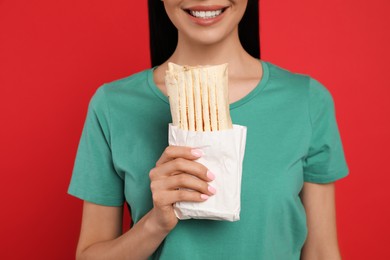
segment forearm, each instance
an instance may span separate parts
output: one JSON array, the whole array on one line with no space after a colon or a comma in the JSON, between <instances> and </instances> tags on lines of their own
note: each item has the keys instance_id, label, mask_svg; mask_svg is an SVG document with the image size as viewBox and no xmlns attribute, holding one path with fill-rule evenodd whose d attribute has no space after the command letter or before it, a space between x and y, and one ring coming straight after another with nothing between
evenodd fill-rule
<instances>
[{"instance_id":1,"label":"forearm","mask_svg":"<svg viewBox=\"0 0 390 260\"><path fill-rule=\"evenodd\" d=\"M128 231L116 239L97 243L94 244L85 249L77 255L77 260L94 259L92 260L107 259L125 259L132 260L147 259L158 247L169 232L165 230L159 230L152 220L152 211L150 211Z\"/></svg>"}]
</instances>

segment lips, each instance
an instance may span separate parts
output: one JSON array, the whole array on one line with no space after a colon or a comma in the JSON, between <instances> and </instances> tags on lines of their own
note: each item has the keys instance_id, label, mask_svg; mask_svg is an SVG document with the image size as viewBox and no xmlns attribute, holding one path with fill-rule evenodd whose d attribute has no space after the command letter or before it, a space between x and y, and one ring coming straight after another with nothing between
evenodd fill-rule
<instances>
[{"instance_id":1,"label":"lips","mask_svg":"<svg viewBox=\"0 0 390 260\"><path fill-rule=\"evenodd\" d=\"M192 7L183 9L192 16L199 18L207 19L209 18L213 18L223 13L228 7L224 6L194 6Z\"/></svg>"}]
</instances>

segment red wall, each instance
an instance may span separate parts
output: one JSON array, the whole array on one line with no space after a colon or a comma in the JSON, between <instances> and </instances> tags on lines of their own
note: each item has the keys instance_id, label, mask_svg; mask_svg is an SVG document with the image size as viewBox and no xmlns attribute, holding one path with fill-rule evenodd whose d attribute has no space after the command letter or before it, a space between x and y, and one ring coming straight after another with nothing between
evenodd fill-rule
<instances>
[{"instance_id":1,"label":"red wall","mask_svg":"<svg viewBox=\"0 0 390 260\"><path fill-rule=\"evenodd\" d=\"M146 1L98 1L0 0L0 171L1 175L0 188L0 259L73 259L80 223L82 202L66 194L75 155L90 97L101 84L149 67L147 14ZM337 183L337 203L339 239L344 259L390 259L388 250L390 227L389 187L390 173L386 165L389 160L390 109L386 103L390 94L388 64L390 57L389 21L390 2L386 0L359 1L355 0L303 0L299 1L281 0L261 0L261 30L262 58L293 71L309 74L324 83L332 93L336 102L337 116L348 163L351 171L350 176Z\"/></svg>"}]
</instances>

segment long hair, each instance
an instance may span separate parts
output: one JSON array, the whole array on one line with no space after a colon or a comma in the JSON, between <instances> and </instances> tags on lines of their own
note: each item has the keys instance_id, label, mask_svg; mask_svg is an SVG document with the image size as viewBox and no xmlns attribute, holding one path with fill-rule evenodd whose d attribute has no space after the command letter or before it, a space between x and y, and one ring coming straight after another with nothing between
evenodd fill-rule
<instances>
[{"instance_id":1,"label":"long hair","mask_svg":"<svg viewBox=\"0 0 390 260\"><path fill-rule=\"evenodd\" d=\"M159 65L166 61L174 52L177 44L178 38L177 30L170 20L165 11L163 2L158 0L148 0L149 18L150 40L150 50L152 67ZM239 24L239 29L238 27L240 41L246 51L252 56L260 59L260 48L259 25L259 0L248 0L247 7L242 19Z\"/></svg>"}]
</instances>

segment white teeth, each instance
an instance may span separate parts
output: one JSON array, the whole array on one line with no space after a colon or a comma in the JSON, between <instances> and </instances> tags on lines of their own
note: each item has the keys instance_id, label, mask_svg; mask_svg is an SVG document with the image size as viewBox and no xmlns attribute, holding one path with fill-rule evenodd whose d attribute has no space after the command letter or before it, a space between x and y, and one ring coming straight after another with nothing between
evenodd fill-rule
<instances>
[{"instance_id":1,"label":"white teeth","mask_svg":"<svg viewBox=\"0 0 390 260\"><path fill-rule=\"evenodd\" d=\"M195 17L204 19L208 19L213 18L221 14L222 13L222 9L218 10L212 11L194 11L190 10L190 14Z\"/></svg>"}]
</instances>

